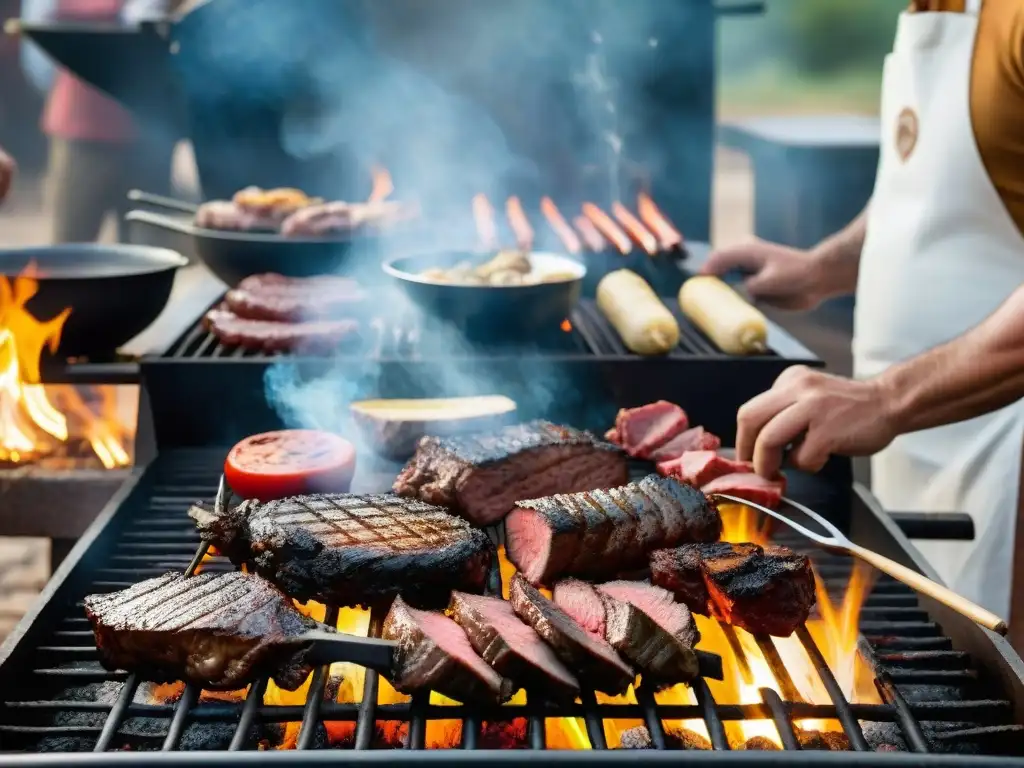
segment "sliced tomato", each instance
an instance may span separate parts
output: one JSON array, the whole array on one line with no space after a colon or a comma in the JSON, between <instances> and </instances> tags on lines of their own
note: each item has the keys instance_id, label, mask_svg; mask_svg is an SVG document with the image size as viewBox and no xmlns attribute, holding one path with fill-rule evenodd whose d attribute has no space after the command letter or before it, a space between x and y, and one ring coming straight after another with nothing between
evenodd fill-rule
<instances>
[{"instance_id":1,"label":"sliced tomato","mask_svg":"<svg viewBox=\"0 0 1024 768\"><path fill-rule=\"evenodd\" d=\"M234 446L227 456L224 469L227 482L233 492L241 497L266 501L307 493L343 493L349 491L355 468L356 458L354 446L350 442L335 434L313 430L283 430L250 436Z\"/></svg>"}]
</instances>

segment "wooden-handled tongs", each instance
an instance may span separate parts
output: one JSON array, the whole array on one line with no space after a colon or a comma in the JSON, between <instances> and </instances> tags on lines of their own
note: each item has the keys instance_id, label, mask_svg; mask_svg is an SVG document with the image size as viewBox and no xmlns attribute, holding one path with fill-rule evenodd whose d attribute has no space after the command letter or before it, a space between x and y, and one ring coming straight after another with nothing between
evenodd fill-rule
<instances>
[{"instance_id":1,"label":"wooden-handled tongs","mask_svg":"<svg viewBox=\"0 0 1024 768\"><path fill-rule=\"evenodd\" d=\"M824 536L808 529L783 514L742 498L726 494L714 493L712 497L731 503L746 505L778 520L828 550L847 554L858 558L921 593L930 597L988 629L1001 635L1007 634L1008 628L1005 622L993 613L970 601L946 587L909 568L879 554L853 543L825 518L805 506L787 498L782 501L798 510L823 527L831 536Z\"/></svg>"}]
</instances>

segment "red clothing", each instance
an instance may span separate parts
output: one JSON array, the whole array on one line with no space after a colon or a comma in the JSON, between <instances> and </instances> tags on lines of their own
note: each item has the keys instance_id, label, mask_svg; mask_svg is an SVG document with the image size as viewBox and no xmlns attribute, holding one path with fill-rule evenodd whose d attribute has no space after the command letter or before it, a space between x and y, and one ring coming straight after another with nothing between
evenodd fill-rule
<instances>
[{"instance_id":1,"label":"red clothing","mask_svg":"<svg viewBox=\"0 0 1024 768\"><path fill-rule=\"evenodd\" d=\"M113 100L62 68L57 73L42 118L42 129L47 135L61 139L120 143L128 143L136 137L134 124L130 113ZM57 20L70 20L104 22L116 22L125 0L58 0Z\"/></svg>"}]
</instances>

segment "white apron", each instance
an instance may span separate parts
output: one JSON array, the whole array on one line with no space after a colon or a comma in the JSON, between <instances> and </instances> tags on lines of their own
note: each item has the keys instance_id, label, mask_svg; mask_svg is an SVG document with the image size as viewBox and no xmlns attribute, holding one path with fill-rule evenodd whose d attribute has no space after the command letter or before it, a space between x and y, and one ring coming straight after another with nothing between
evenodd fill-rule
<instances>
[{"instance_id":1,"label":"white apron","mask_svg":"<svg viewBox=\"0 0 1024 768\"><path fill-rule=\"evenodd\" d=\"M856 376L865 378L960 335L988 317L1024 280L1024 241L989 179L976 146L970 115L970 79L980 0L967 3L967 13L904 13L900 18L894 49L885 61L881 111L881 155L860 266L855 315L854 356ZM915 542L947 585L1003 617L1008 617L1024 426L1024 404L1020 403L970 421L905 435L872 459L872 487L879 500L890 511L969 512L975 523L975 542Z\"/></svg>"}]
</instances>

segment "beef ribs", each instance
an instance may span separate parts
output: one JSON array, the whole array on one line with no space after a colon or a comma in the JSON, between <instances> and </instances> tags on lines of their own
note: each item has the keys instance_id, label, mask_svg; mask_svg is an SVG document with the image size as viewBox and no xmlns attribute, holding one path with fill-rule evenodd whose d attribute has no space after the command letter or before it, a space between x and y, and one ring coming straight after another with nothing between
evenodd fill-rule
<instances>
[{"instance_id":1,"label":"beef ribs","mask_svg":"<svg viewBox=\"0 0 1024 768\"><path fill-rule=\"evenodd\" d=\"M635 680L636 674L617 654L607 642L586 631L553 602L544 596L517 572L510 581L510 602L515 613L534 629L564 663L595 690L612 695L623 694Z\"/></svg>"},{"instance_id":2,"label":"beef ribs","mask_svg":"<svg viewBox=\"0 0 1024 768\"><path fill-rule=\"evenodd\" d=\"M613 445L600 441L588 433L538 420L502 428L490 434L448 438L422 437L414 456L398 476L393 488L396 493L452 508L477 525L488 525L502 519L519 499L620 485L626 481L628 474L626 457Z\"/></svg>"},{"instance_id":3,"label":"beef ribs","mask_svg":"<svg viewBox=\"0 0 1024 768\"><path fill-rule=\"evenodd\" d=\"M509 698L513 691L511 682L503 678L477 654L462 628L453 620L440 613L415 609L398 597L394 602L384 622L382 638L397 642L392 682L396 690L409 694L423 690L432 690L464 703L497 704Z\"/></svg>"},{"instance_id":4,"label":"beef ribs","mask_svg":"<svg viewBox=\"0 0 1024 768\"><path fill-rule=\"evenodd\" d=\"M606 578L644 565L651 551L685 542L715 541L721 533L721 516L701 492L672 479L650 475L641 481L605 491L591 491L516 502L516 509L505 519L506 549L509 558L532 584L546 584L561 575Z\"/></svg>"},{"instance_id":5,"label":"beef ribs","mask_svg":"<svg viewBox=\"0 0 1024 768\"><path fill-rule=\"evenodd\" d=\"M485 533L443 509L415 500L390 495L321 494L292 497L270 502L246 501L220 515L203 505L194 505L190 511L202 536L238 565L245 564L299 600L313 599L336 605L374 604L400 593L416 605L445 606L453 589L478 593L483 590L494 555L493 546Z\"/></svg>"},{"instance_id":6,"label":"beef ribs","mask_svg":"<svg viewBox=\"0 0 1024 768\"><path fill-rule=\"evenodd\" d=\"M665 589L645 582L635 581L614 581L598 585L598 590L618 600L627 602L643 612L686 647L693 648L701 638L690 609L684 604L676 601L671 593Z\"/></svg>"},{"instance_id":7,"label":"beef ribs","mask_svg":"<svg viewBox=\"0 0 1024 768\"><path fill-rule=\"evenodd\" d=\"M227 292L224 301L226 308L241 318L288 323L299 323L305 321L341 319L352 315L366 299L366 294L353 279L329 276L310 278L291 278L269 273L247 277L234 289Z\"/></svg>"},{"instance_id":8,"label":"beef ribs","mask_svg":"<svg viewBox=\"0 0 1024 768\"><path fill-rule=\"evenodd\" d=\"M243 348L267 353L294 352L324 353L334 351L346 344L358 341L360 325L357 320L349 318L333 320L315 320L294 323L243 318L223 306L208 310L203 320L204 327L226 346Z\"/></svg>"},{"instance_id":9,"label":"beef ribs","mask_svg":"<svg viewBox=\"0 0 1024 768\"><path fill-rule=\"evenodd\" d=\"M331 630L296 611L291 601L268 582L255 575L233 572L221 574L202 574L191 577L173 573L150 579L118 592L87 596L84 609L92 626L101 662L107 668L135 671L149 681L168 682L182 679L209 690L236 690L267 674L283 689L296 690L312 670L305 657L310 645L302 636L311 629Z\"/></svg>"},{"instance_id":10,"label":"beef ribs","mask_svg":"<svg viewBox=\"0 0 1024 768\"><path fill-rule=\"evenodd\" d=\"M643 673L658 681L676 683L694 679L698 674L698 659L691 646L685 645L655 622L647 615L628 602L618 600L589 583L573 579L567 579L557 583L554 590L554 601L563 611L585 629L606 641Z\"/></svg>"},{"instance_id":11,"label":"beef ribs","mask_svg":"<svg viewBox=\"0 0 1024 768\"><path fill-rule=\"evenodd\" d=\"M808 559L784 547L717 542L709 544L692 544L653 553L650 560L652 583L668 590L697 613L711 616L754 633L785 637L805 622L815 601L814 579Z\"/></svg>"},{"instance_id":12,"label":"beef ribs","mask_svg":"<svg viewBox=\"0 0 1024 768\"><path fill-rule=\"evenodd\" d=\"M462 627L474 649L500 675L526 688L528 692L536 692L545 697L556 700L573 701L579 693L579 682L534 630L518 618L507 600L454 592L449 609L450 616Z\"/></svg>"}]
</instances>

